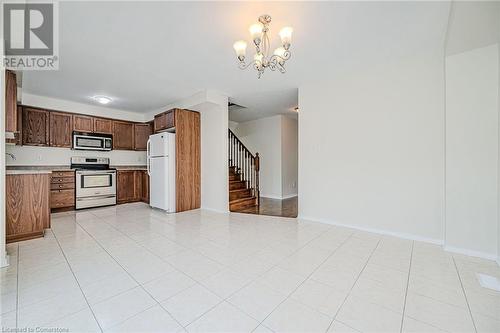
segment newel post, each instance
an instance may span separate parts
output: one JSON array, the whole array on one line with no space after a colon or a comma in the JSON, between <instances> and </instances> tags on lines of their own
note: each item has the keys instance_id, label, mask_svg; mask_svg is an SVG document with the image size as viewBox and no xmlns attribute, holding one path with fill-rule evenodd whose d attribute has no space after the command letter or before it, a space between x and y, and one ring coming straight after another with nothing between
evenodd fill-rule
<instances>
[{"instance_id":1,"label":"newel post","mask_svg":"<svg viewBox=\"0 0 500 333\"><path fill-rule=\"evenodd\" d=\"M256 182L256 191L258 203L260 206L260 198L259 179L260 161L260 159L258 151L255 155L255 164Z\"/></svg>"}]
</instances>

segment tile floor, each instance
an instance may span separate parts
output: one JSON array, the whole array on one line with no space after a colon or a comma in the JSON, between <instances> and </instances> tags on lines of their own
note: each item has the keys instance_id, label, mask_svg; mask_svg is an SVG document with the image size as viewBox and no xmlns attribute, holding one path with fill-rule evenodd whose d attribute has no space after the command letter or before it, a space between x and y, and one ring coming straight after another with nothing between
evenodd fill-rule
<instances>
[{"instance_id":1,"label":"tile floor","mask_svg":"<svg viewBox=\"0 0 500 333\"><path fill-rule=\"evenodd\" d=\"M1 271L1 324L4 333L10 328L68 329L72 332L419 332L500 332L500 293L480 288L474 274L480 272L500 277L500 268L493 262L447 253L438 246L383 236L301 220L242 214L222 214L206 211L195 211L171 215L152 210L144 204L130 204L112 207L53 215L52 229L47 231L45 238L8 245L12 265Z\"/></svg>"}]
</instances>

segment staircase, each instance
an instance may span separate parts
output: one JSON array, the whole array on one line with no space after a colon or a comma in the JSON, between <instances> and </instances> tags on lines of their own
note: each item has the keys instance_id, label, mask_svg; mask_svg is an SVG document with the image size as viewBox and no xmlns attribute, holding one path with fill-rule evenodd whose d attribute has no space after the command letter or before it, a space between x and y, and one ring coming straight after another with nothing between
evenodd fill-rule
<instances>
[{"instance_id":1,"label":"staircase","mask_svg":"<svg viewBox=\"0 0 500 333\"><path fill-rule=\"evenodd\" d=\"M259 188L259 176L260 160L257 152L254 156L236 136L229 128L228 133L228 138L229 142L228 146L229 166L229 205L230 211L236 212L251 208L258 207L260 195Z\"/></svg>"}]
</instances>

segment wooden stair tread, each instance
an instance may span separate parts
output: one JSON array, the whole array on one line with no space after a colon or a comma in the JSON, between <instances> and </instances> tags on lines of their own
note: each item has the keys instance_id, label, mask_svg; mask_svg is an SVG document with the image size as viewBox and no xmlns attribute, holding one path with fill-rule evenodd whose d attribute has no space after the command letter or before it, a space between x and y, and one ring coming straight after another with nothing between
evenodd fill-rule
<instances>
[{"instance_id":1,"label":"wooden stair tread","mask_svg":"<svg viewBox=\"0 0 500 333\"><path fill-rule=\"evenodd\" d=\"M251 189L245 188L241 188L243 189L237 189L229 190L229 192L234 193L242 192L250 190Z\"/></svg>"},{"instance_id":2,"label":"wooden stair tread","mask_svg":"<svg viewBox=\"0 0 500 333\"><path fill-rule=\"evenodd\" d=\"M257 198L254 196L249 196L247 197L246 197L235 199L231 201L230 200L230 204L238 203L253 199L254 200Z\"/></svg>"}]
</instances>

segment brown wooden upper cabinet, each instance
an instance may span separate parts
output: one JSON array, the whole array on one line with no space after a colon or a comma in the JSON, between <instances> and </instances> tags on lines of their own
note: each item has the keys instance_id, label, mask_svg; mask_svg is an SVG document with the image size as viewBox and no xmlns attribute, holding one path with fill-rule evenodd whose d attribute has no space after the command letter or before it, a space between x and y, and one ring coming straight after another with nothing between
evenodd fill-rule
<instances>
[{"instance_id":1,"label":"brown wooden upper cabinet","mask_svg":"<svg viewBox=\"0 0 500 333\"><path fill-rule=\"evenodd\" d=\"M45 146L49 145L49 112L45 110L26 107L23 107L22 116L22 141L23 145Z\"/></svg>"},{"instance_id":2,"label":"brown wooden upper cabinet","mask_svg":"<svg viewBox=\"0 0 500 333\"><path fill-rule=\"evenodd\" d=\"M5 78L6 95L5 96L5 108L6 116L5 131L8 132L13 132L13 133L18 131L17 122L17 92L16 75L14 72L7 70L5 73L6 77Z\"/></svg>"},{"instance_id":3,"label":"brown wooden upper cabinet","mask_svg":"<svg viewBox=\"0 0 500 333\"><path fill-rule=\"evenodd\" d=\"M135 150L146 150L147 148L147 142L149 138L149 137L152 133L152 126L148 123L144 124L134 124L134 132L135 136L134 141L134 146Z\"/></svg>"},{"instance_id":4,"label":"brown wooden upper cabinet","mask_svg":"<svg viewBox=\"0 0 500 333\"><path fill-rule=\"evenodd\" d=\"M50 146L57 147L71 147L72 140L73 118L71 114L56 112L50 112Z\"/></svg>"},{"instance_id":5,"label":"brown wooden upper cabinet","mask_svg":"<svg viewBox=\"0 0 500 333\"><path fill-rule=\"evenodd\" d=\"M174 109L162 113L155 116L154 119L154 131L155 133L161 131L174 127L175 127L175 109Z\"/></svg>"},{"instance_id":6,"label":"brown wooden upper cabinet","mask_svg":"<svg viewBox=\"0 0 500 333\"><path fill-rule=\"evenodd\" d=\"M113 121L113 148L120 150L134 150L134 139L135 135L134 130L134 124L129 122L119 121Z\"/></svg>"},{"instance_id":7,"label":"brown wooden upper cabinet","mask_svg":"<svg viewBox=\"0 0 500 333\"><path fill-rule=\"evenodd\" d=\"M111 119L97 118L93 118L93 124L94 132L97 133L109 134L113 134L113 122Z\"/></svg>"},{"instance_id":8,"label":"brown wooden upper cabinet","mask_svg":"<svg viewBox=\"0 0 500 333\"><path fill-rule=\"evenodd\" d=\"M73 115L73 129L74 131L83 132L93 132L94 130L94 126L93 117L89 116L79 115Z\"/></svg>"}]
</instances>

